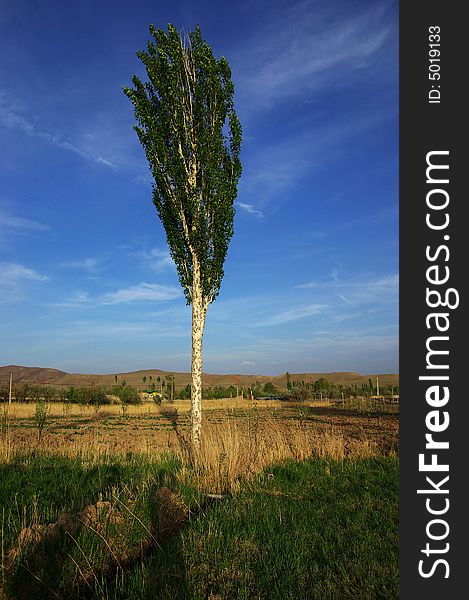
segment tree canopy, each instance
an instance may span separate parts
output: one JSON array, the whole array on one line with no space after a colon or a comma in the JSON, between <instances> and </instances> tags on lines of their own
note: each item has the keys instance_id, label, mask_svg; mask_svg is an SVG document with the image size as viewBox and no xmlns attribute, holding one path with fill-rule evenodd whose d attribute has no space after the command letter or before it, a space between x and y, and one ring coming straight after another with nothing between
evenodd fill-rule
<instances>
[{"instance_id":1,"label":"tree canopy","mask_svg":"<svg viewBox=\"0 0 469 600\"><path fill-rule=\"evenodd\" d=\"M200 284L204 308L217 297L224 273L223 267L230 240L233 234L234 206L241 169L240 159L241 127L233 105L234 92L229 65L225 58L215 59L209 45L203 40L199 27L181 37L175 27L170 24L167 32L150 26L151 39L146 50L136 53L146 68L148 81L144 83L136 76L132 77L133 88L124 88L124 92L132 102L137 123L134 128L145 151L153 178L153 201L166 232L167 240L187 302L192 304L194 267L195 261L201 266Z\"/></svg>"}]
</instances>

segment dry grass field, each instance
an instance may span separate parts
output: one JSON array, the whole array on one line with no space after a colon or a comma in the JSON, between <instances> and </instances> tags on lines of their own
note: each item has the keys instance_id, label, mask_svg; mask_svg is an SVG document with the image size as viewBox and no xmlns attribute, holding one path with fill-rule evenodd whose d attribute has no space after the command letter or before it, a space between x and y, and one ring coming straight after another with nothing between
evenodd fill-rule
<instances>
[{"instance_id":1,"label":"dry grass field","mask_svg":"<svg viewBox=\"0 0 469 600\"><path fill-rule=\"evenodd\" d=\"M205 598L270 598L305 597L354 599L397 598L397 567L398 405L374 401L313 402L204 400L203 443L201 461L194 461L190 451L190 401L158 404L88 406L68 403L3 403L0 412L0 502L2 506L0 599L88 598L92 600L169 598L201 600ZM269 573L275 573L275 591Z\"/></svg>"},{"instance_id":2,"label":"dry grass field","mask_svg":"<svg viewBox=\"0 0 469 600\"><path fill-rule=\"evenodd\" d=\"M371 456L396 452L398 444L398 418L396 406L383 405L318 402L299 403L275 401L254 402L233 399L204 401L204 471L211 475L201 486L215 492L236 486L239 478L260 471L267 465L286 458L303 459L313 457ZM103 456L138 454L155 456L169 452L177 455L185 462L190 462L189 451L190 401L181 400L159 406L152 402L127 407L125 413L120 405L105 406L96 411L93 407L58 403L50 404L40 436L34 404L12 403L8 410L4 406L0 452L0 460L5 464L16 454L35 450L70 457L87 455L90 460L98 462Z\"/></svg>"}]
</instances>

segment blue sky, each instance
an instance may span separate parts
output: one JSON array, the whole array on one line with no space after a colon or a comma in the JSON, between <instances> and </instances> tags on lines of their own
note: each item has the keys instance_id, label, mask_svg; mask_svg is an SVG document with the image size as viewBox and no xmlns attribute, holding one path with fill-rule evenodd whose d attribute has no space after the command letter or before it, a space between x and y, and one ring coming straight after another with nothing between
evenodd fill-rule
<instances>
[{"instance_id":1,"label":"blue sky","mask_svg":"<svg viewBox=\"0 0 469 600\"><path fill-rule=\"evenodd\" d=\"M243 127L242 173L237 200L234 236L230 245L220 296L209 308L204 339L204 371L273 374L314 371L398 372L398 57L397 2L364 1L294 2L273 1L195 2L54 1L0 0L0 73L0 363L52 367L71 372L108 373L145 368L190 371L190 317L152 200L148 166L133 129L133 109L121 90L135 74L144 77L144 69L134 53L147 45L149 23L165 29L168 22L190 31L198 24L216 56L226 55L232 69L236 108Z\"/></svg>"}]
</instances>

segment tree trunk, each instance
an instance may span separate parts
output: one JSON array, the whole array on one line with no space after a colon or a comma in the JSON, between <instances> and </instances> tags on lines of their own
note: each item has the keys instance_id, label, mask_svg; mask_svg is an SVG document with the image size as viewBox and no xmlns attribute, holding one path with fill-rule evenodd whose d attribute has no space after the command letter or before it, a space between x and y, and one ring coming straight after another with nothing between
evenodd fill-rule
<instances>
[{"instance_id":1,"label":"tree trunk","mask_svg":"<svg viewBox=\"0 0 469 600\"><path fill-rule=\"evenodd\" d=\"M201 446L202 402L202 341L205 322L206 310L203 300L200 276L200 266L197 260L193 260L193 269L192 304L192 360L191 373L192 377L191 394L191 435L192 445L195 461L198 458Z\"/></svg>"}]
</instances>

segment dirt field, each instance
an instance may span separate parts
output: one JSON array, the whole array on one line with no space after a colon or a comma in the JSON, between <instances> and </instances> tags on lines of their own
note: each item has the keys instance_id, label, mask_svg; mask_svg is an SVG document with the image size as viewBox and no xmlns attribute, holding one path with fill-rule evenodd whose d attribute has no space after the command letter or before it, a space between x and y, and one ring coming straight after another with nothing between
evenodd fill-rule
<instances>
[{"instance_id":1,"label":"dirt field","mask_svg":"<svg viewBox=\"0 0 469 600\"><path fill-rule=\"evenodd\" d=\"M177 401L159 407L152 402L130 407L124 413L119 405L102 407L99 411L86 407L51 404L40 439L34 404L12 404L7 414L3 412L2 423L3 446L8 436L9 451L19 452L37 449L73 455L87 450L93 454L152 453L177 450L188 438L190 422L190 401ZM274 431L281 436L287 446L302 437L301 447L327 436L341 441L345 454L353 445L366 444L380 453L392 451L398 447L398 407L390 405L377 406L343 403L320 403L254 402L231 400L216 400L203 402L205 433L214 438L230 435L254 444L267 444Z\"/></svg>"}]
</instances>

